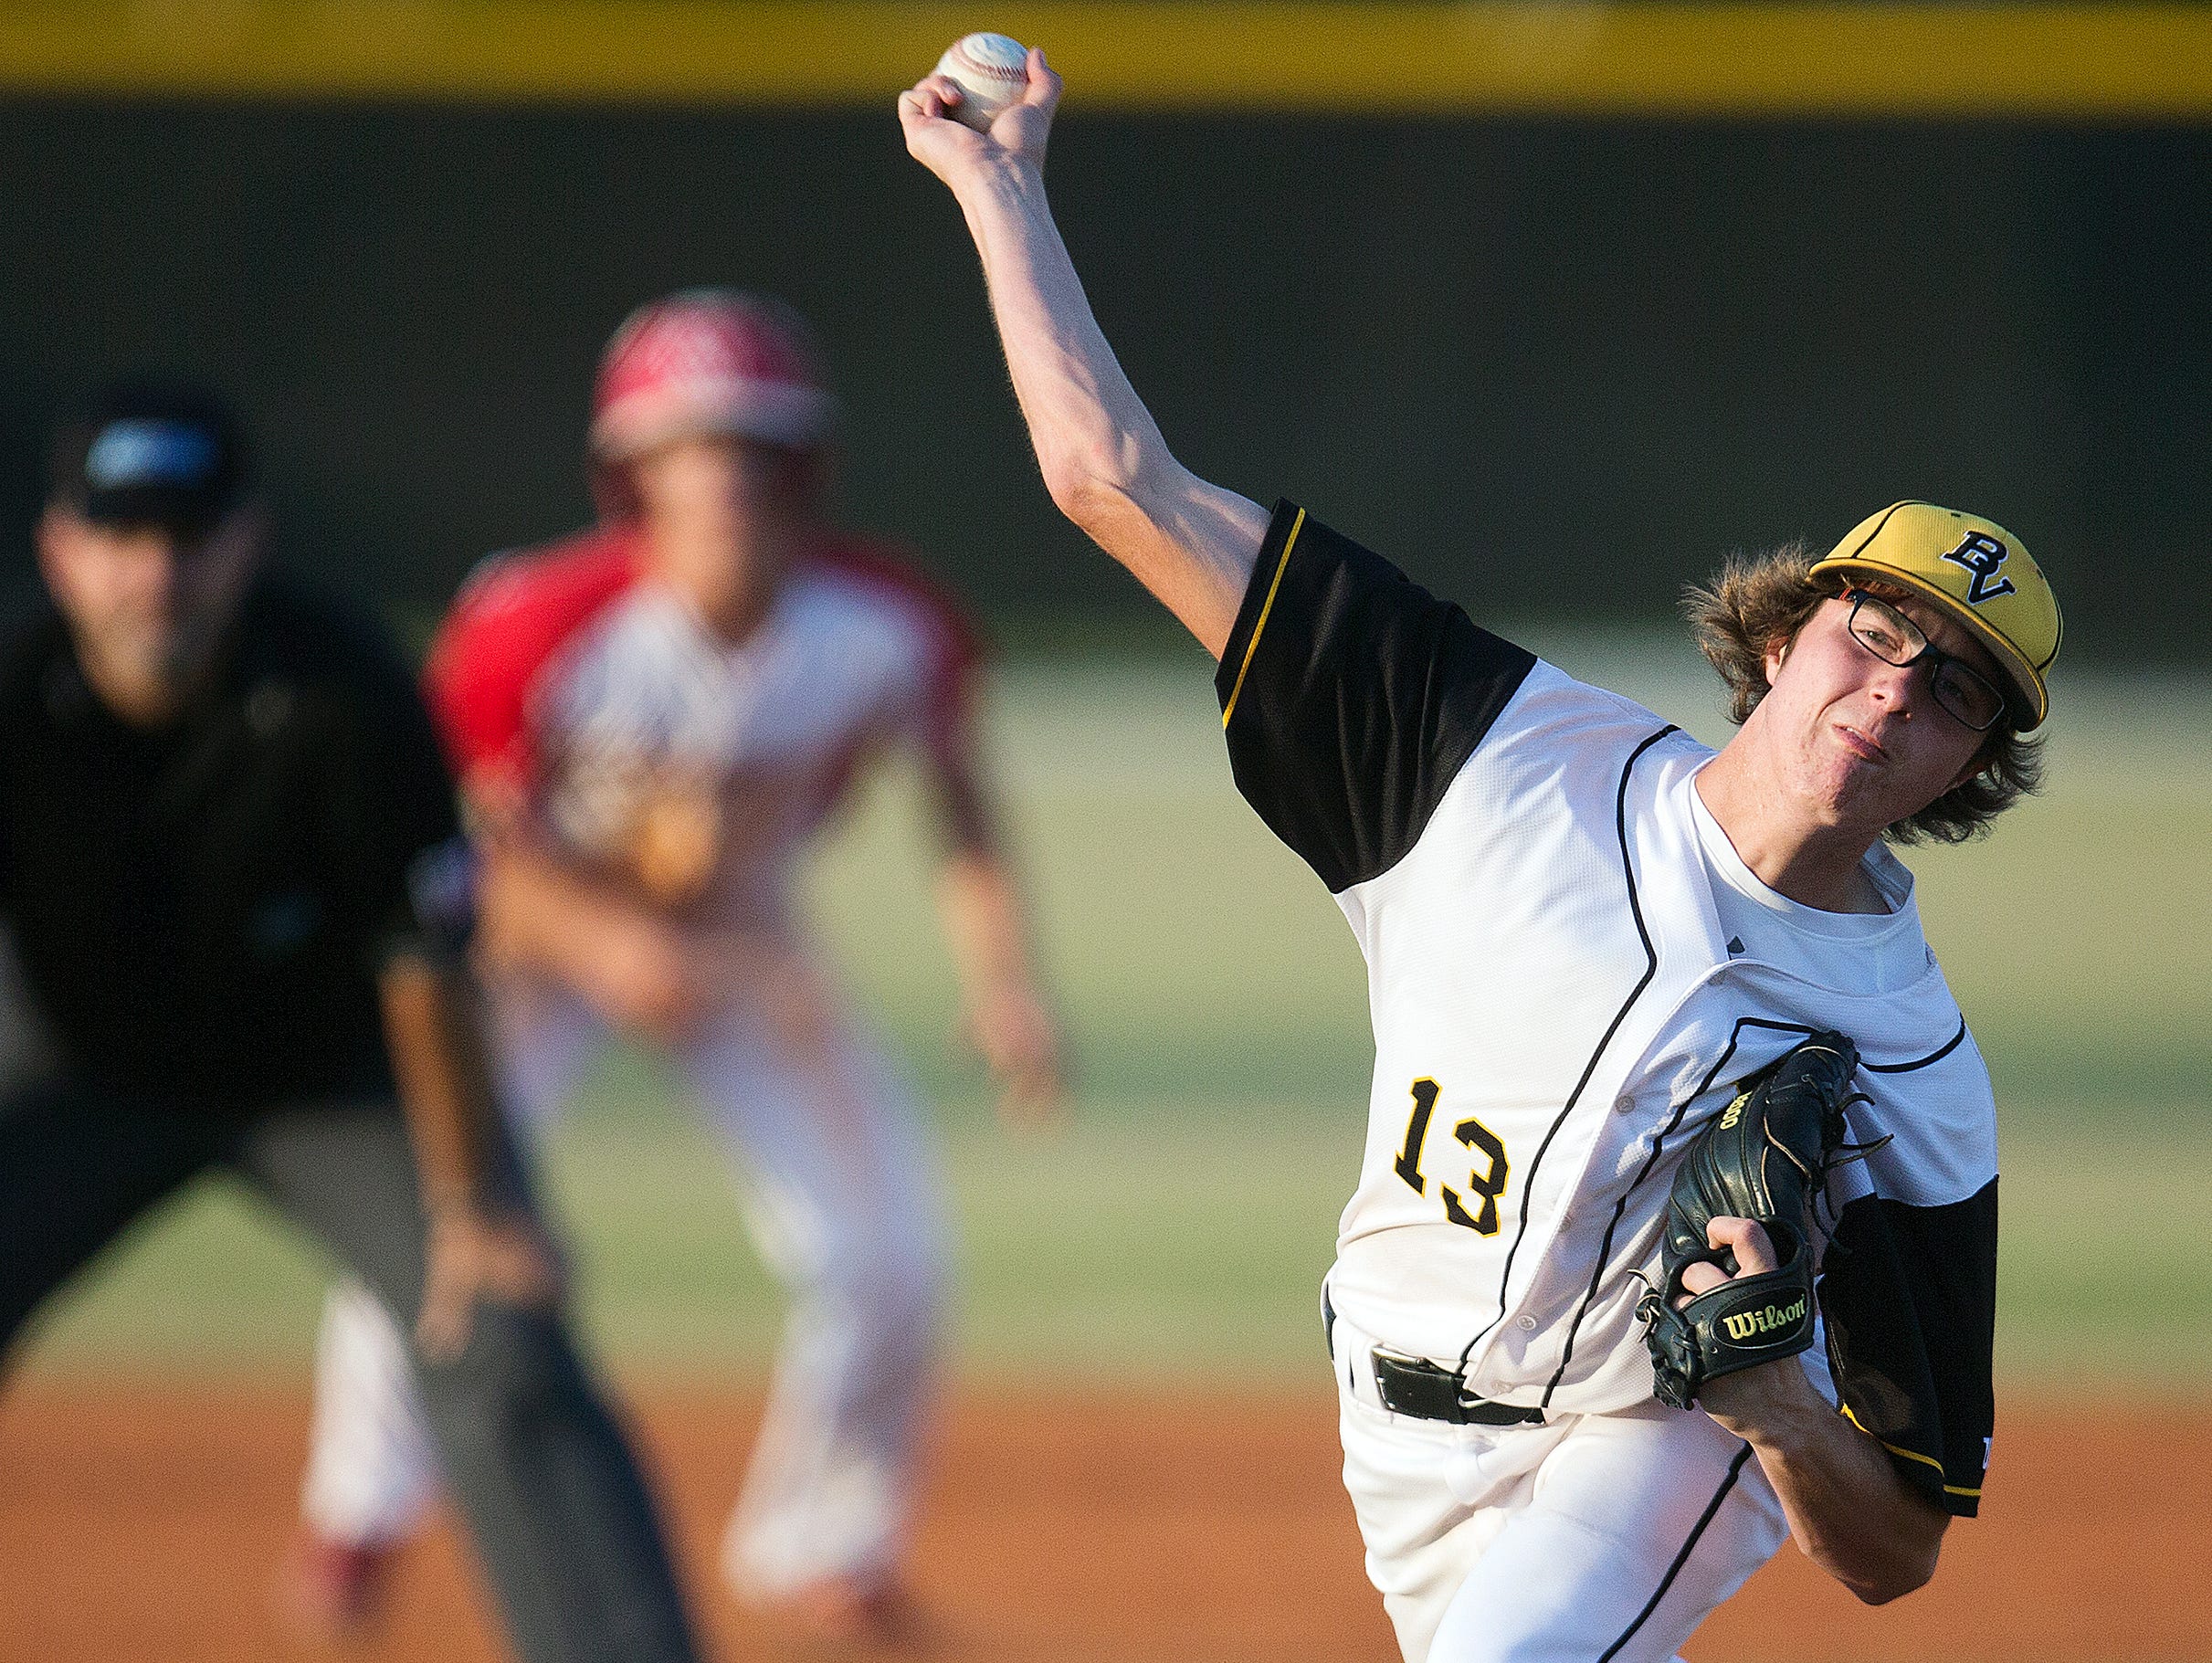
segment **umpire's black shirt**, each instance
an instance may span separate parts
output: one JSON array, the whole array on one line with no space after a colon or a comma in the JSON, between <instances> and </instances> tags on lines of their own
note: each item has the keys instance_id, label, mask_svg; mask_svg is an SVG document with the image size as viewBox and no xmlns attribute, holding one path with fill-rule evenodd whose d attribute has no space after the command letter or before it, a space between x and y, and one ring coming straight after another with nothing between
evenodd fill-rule
<instances>
[{"instance_id":1,"label":"umpire's black shirt","mask_svg":"<svg viewBox=\"0 0 2212 1663\"><path fill-rule=\"evenodd\" d=\"M0 641L0 899L34 998L73 1071L97 1084L174 1099L185 1110L246 1110L281 1099L391 1089L375 976L387 953L418 937L416 896L448 872L458 830L450 780L412 679L373 628L267 577L248 593L210 679L188 707L158 729L120 721L89 688L61 616L45 601Z\"/></svg>"}]
</instances>

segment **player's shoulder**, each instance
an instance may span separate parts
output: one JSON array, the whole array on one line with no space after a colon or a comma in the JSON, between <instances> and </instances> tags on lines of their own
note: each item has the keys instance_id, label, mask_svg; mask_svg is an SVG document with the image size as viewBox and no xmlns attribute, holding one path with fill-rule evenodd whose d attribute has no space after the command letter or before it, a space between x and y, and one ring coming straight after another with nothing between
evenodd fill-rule
<instances>
[{"instance_id":1,"label":"player's shoulder","mask_svg":"<svg viewBox=\"0 0 2212 1663\"><path fill-rule=\"evenodd\" d=\"M1658 751L1654 761L1677 759L1697 763L1711 755L1711 749L1631 697L1579 679L1545 658L1538 658L1493 725L1488 742L1493 752L1514 746L1541 748L1565 761L1580 755L1602 761L1634 753Z\"/></svg>"},{"instance_id":2,"label":"player's shoulder","mask_svg":"<svg viewBox=\"0 0 2212 1663\"><path fill-rule=\"evenodd\" d=\"M490 765L508 766L526 753L532 700L553 666L567 662L571 645L633 590L641 569L641 536L628 524L599 527L542 545L497 554L478 565L433 640L424 668L424 686L449 750L467 773Z\"/></svg>"},{"instance_id":3,"label":"player's shoulder","mask_svg":"<svg viewBox=\"0 0 2212 1663\"><path fill-rule=\"evenodd\" d=\"M429 659L434 668L449 671L463 661L489 654L504 658L538 659L633 587L640 572L640 537L633 526L599 526L541 545L495 553L482 560L465 581L434 641Z\"/></svg>"},{"instance_id":4,"label":"player's shoulder","mask_svg":"<svg viewBox=\"0 0 2212 1663\"><path fill-rule=\"evenodd\" d=\"M940 647L958 658L972 659L979 653L978 635L964 607L952 591L927 571L916 551L893 540L838 530L819 534L799 563L801 582L926 633Z\"/></svg>"},{"instance_id":5,"label":"player's shoulder","mask_svg":"<svg viewBox=\"0 0 2212 1663\"><path fill-rule=\"evenodd\" d=\"M495 553L479 562L464 581L453 607L453 618L497 617L511 625L533 617L589 609L630 587L639 572L640 537L634 525L616 524L593 527L546 543Z\"/></svg>"}]
</instances>

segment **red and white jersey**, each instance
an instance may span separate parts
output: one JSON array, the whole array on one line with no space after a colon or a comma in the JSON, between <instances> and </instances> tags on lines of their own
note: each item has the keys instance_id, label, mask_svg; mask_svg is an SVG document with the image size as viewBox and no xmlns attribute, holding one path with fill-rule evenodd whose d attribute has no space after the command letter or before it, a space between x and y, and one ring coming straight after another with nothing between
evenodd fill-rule
<instances>
[{"instance_id":1,"label":"red and white jersey","mask_svg":"<svg viewBox=\"0 0 2212 1663\"><path fill-rule=\"evenodd\" d=\"M884 544L827 533L787 573L771 609L747 638L732 646L710 631L679 598L646 574L642 532L624 524L488 562L469 583L434 644L425 673L428 698L465 784L526 800L578 854L617 860L652 804L679 796L712 802L718 825L713 889L730 901L778 904L791 854L834 813L868 757L890 744L910 744L941 767L961 767L970 742L974 638L951 603Z\"/></svg>"}]
</instances>

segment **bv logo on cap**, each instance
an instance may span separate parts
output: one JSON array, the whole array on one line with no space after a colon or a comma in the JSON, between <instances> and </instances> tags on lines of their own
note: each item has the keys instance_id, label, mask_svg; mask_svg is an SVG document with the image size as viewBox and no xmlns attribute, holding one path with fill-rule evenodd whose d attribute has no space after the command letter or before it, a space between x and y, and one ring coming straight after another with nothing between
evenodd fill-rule
<instances>
[{"instance_id":1,"label":"bv logo on cap","mask_svg":"<svg viewBox=\"0 0 2212 1663\"><path fill-rule=\"evenodd\" d=\"M2017 592L2009 577L1992 582L2010 554L2005 544L1984 532L1970 532L1957 547L1943 554L1942 558L1964 566L1973 574L1966 598L1971 605L1979 605L1987 600Z\"/></svg>"}]
</instances>

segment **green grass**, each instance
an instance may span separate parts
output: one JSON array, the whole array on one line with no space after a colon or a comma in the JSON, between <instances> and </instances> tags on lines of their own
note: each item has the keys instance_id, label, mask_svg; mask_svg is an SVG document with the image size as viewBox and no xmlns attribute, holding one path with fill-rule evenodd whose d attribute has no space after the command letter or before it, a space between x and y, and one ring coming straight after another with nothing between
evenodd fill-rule
<instances>
[{"instance_id":1,"label":"green grass","mask_svg":"<svg viewBox=\"0 0 2212 1663\"><path fill-rule=\"evenodd\" d=\"M963 1296L953 1345L961 1367L1104 1379L1202 1374L1229 1363L1288 1373L1315 1366L1314 1294L1361 1147L1368 1051L1362 966L1332 903L1234 796L1202 660L1011 670L995 702L999 767L1042 920L1042 950L1072 1030L1080 1086L1074 1123L1059 1137L1003 1136L973 1066L944 1043L953 1017L949 968L934 931L911 784L894 777L842 828L812 876L816 908L854 987L939 1109L959 1226ZM2017 810L1987 842L1913 855L1932 937L1990 1060L2003 1105L2005 1183L2000 1364L2016 1384L2076 1384L2075 1360L2095 1358L2097 1376L2212 1391L2212 1271L2202 1185L2212 1170L2212 683L2080 678L2058 684L2049 795ZM658 1370L759 1369L778 1304L746 1248L718 1151L642 1063L619 1059L603 1072L550 1153L550 1184L576 1243L583 1311L600 1345L627 1364ZM321 1267L233 1195L217 1189L159 1217L55 1311L30 1360L37 1368L305 1366ZM1573 670L1625 689L1708 738L1719 738L1710 682L1644 641L1584 638L1539 643Z\"/></svg>"}]
</instances>

